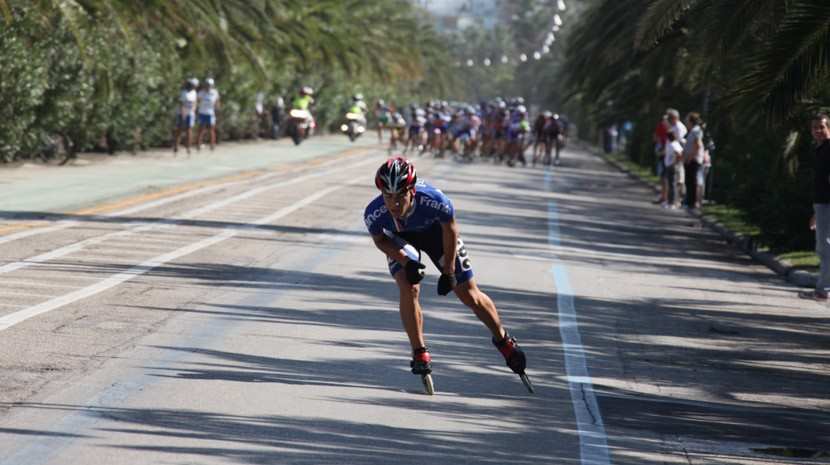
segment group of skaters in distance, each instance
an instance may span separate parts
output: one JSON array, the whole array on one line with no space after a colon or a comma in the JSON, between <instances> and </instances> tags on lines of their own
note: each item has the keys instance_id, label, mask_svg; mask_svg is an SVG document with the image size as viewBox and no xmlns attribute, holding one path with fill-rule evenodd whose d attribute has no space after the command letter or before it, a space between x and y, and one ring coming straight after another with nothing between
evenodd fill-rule
<instances>
[{"instance_id":1,"label":"group of skaters in distance","mask_svg":"<svg viewBox=\"0 0 830 465\"><path fill-rule=\"evenodd\" d=\"M449 151L462 161L470 161L487 159L513 167L518 163L527 166L526 150L532 146L531 164L559 165L561 151L566 141L568 126L567 118L549 111L540 112L532 122L523 98L519 97L506 100L499 97L489 101L482 101L478 105L434 100L427 102L422 106L412 103L403 114L379 100L375 107L375 115L378 122L378 142L383 143L383 131L389 130L389 153L401 150L404 154L415 153L420 155L429 154L442 159Z\"/></svg>"},{"instance_id":2,"label":"group of skaters in distance","mask_svg":"<svg viewBox=\"0 0 830 465\"><path fill-rule=\"evenodd\" d=\"M657 174L661 179L661 191L656 201L664 208L678 209L682 206L692 209L701 208L705 193L706 183L711 167L710 145L704 143L704 124L699 113L691 112L687 114L685 124L681 122L679 111L669 107L658 123L654 135Z\"/></svg>"},{"instance_id":3,"label":"group of skaters in distance","mask_svg":"<svg viewBox=\"0 0 830 465\"><path fill-rule=\"evenodd\" d=\"M402 112L378 99L373 108L379 144L384 142L384 132L389 132L389 151L444 157L449 151L460 160L469 162L479 159L487 159L513 167L519 162L524 166L529 163L525 153L532 147L531 164L559 165L561 151L566 144L569 124L567 118L546 110L538 113L532 123L523 98L518 97L505 100L499 97L489 101L482 101L478 105L433 100L420 105L412 103ZM177 152L181 141L189 155L192 146L200 149L207 134L211 150L216 146L217 111L220 106L220 96L212 77L201 82L193 77L184 81L179 97L173 136L173 152ZM297 145L312 133L316 127L313 111L313 89L308 86L301 86L287 109L283 97L276 98L271 112L269 126L271 137L278 138L283 134L289 135ZM340 128L353 141L364 132L369 110L361 94L355 93L344 113L344 123ZM264 93L257 96L256 114L258 122L268 119L264 107ZM193 130L198 123L198 130L194 141Z\"/></svg>"}]
</instances>

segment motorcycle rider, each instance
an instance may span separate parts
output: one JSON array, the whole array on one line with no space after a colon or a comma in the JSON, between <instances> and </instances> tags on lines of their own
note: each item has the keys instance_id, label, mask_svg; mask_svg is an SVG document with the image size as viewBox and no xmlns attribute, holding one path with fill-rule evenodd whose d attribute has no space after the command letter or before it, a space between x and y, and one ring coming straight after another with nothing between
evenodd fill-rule
<instances>
[{"instance_id":1,"label":"motorcycle rider","mask_svg":"<svg viewBox=\"0 0 830 465\"><path fill-rule=\"evenodd\" d=\"M355 93L352 98L352 104L347 113L357 114L361 115L361 124L366 124L365 114L368 112L368 108L361 93Z\"/></svg>"},{"instance_id":2,"label":"motorcycle rider","mask_svg":"<svg viewBox=\"0 0 830 465\"><path fill-rule=\"evenodd\" d=\"M361 134L365 131L366 121L365 114L368 110L367 106L363 99L363 94L357 93L352 96L352 102L346 113L346 122L341 125L341 131L348 135L351 141L353 141Z\"/></svg>"},{"instance_id":3,"label":"motorcycle rider","mask_svg":"<svg viewBox=\"0 0 830 465\"><path fill-rule=\"evenodd\" d=\"M293 99L291 107L290 115L292 119L291 126L288 128L293 132L292 136L295 144L299 144L302 139L307 138L314 126L313 118L311 114L310 109L314 102L313 95L313 89L307 85L300 88L297 96Z\"/></svg>"},{"instance_id":4,"label":"motorcycle rider","mask_svg":"<svg viewBox=\"0 0 830 465\"><path fill-rule=\"evenodd\" d=\"M297 95L292 102L292 109L304 110L308 111L314 102L313 95L313 89L308 86L302 86Z\"/></svg>"}]
</instances>

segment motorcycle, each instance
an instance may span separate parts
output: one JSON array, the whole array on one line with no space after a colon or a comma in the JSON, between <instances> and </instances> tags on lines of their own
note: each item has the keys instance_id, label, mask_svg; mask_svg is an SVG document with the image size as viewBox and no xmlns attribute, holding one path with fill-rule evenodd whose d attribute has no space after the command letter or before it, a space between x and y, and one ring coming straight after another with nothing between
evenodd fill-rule
<instances>
[{"instance_id":1,"label":"motorcycle","mask_svg":"<svg viewBox=\"0 0 830 465\"><path fill-rule=\"evenodd\" d=\"M354 142L358 137L364 133L366 129L365 125L366 121L364 116L358 113L347 112L346 115L346 122L340 126L341 132L348 136L351 142Z\"/></svg>"},{"instance_id":2,"label":"motorcycle","mask_svg":"<svg viewBox=\"0 0 830 465\"><path fill-rule=\"evenodd\" d=\"M289 118L288 125L286 129L287 133L292 139L295 145L299 145L302 141L307 138L314 126L314 121L312 115L308 110L296 109L292 109L289 113Z\"/></svg>"}]
</instances>

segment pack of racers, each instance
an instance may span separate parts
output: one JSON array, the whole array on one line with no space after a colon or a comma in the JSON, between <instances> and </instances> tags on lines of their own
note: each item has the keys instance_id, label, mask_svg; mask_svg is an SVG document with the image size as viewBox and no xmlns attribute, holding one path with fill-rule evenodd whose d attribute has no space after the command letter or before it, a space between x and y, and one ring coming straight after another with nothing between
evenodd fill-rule
<instances>
[{"instance_id":1,"label":"pack of racers","mask_svg":"<svg viewBox=\"0 0 830 465\"><path fill-rule=\"evenodd\" d=\"M444 157L448 151L463 161L490 159L495 163L505 163L511 167L518 163L527 166L526 150L532 146L532 167L539 163L559 165L561 150L566 142L568 123L566 118L548 110L538 113L532 123L524 99L519 97L506 100L498 97L490 101L483 101L476 105L435 100L426 101L421 105L413 103L399 111L394 104L387 104L382 98L376 101L372 111L377 128L379 141L383 142L383 131L389 129L389 152L430 154L438 158ZM298 143L316 127L311 111L314 101L312 88L303 86L291 103L291 113L303 116L289 119L288 134ZM362 94L355 93L347 107L340 128L353 141L366 130L369 110Z\"/></svg>"},{"instance_id":2,"label":"pack of racers","mask_svg":"<svg viewBox=\"0 0 830 465\"><path fill-rule=\"evenodd\" d=\"M534 167L542 158L546 164L558 164L560 151L564 145L567 125L565 118L548 111L540 113L532 125L523 98L517 98L506 101L500 98L489 102L482 102L476 106L460 103L450 104L444 101L430 101L421 106L410 104L405 117L392 106L384 127L393 128L390 140L390 151L402 145L404 153L416 152L422 155L428 153L440 158L449 151L464 161L472 161L477 157L490 158L497 163L505 162L509 167L518 163L527 164L525 153L528 147L534 145L532 160ZM557 155L554 162L552 158L554 148Z\"/></svg>"}]
</instances>

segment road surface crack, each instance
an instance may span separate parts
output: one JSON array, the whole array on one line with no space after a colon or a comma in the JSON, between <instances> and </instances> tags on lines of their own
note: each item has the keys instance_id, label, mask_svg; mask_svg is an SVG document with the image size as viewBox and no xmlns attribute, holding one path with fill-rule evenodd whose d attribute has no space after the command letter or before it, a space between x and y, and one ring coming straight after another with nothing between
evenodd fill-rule
<instances>
[{"instance_id":1,"label":"road surface crack","mask_svg":"<svg viewBox=\"0 0 830 465\"><path fill-rule=\"evenodd\" d=\"M592 417L592 425L598 425L598 419L597 415L592 410L587 398L587 394L585 390L585 383L580 383L580 387L582 394L582 400L584 404L586 409Z\"/></svg>"}]
</instances>

